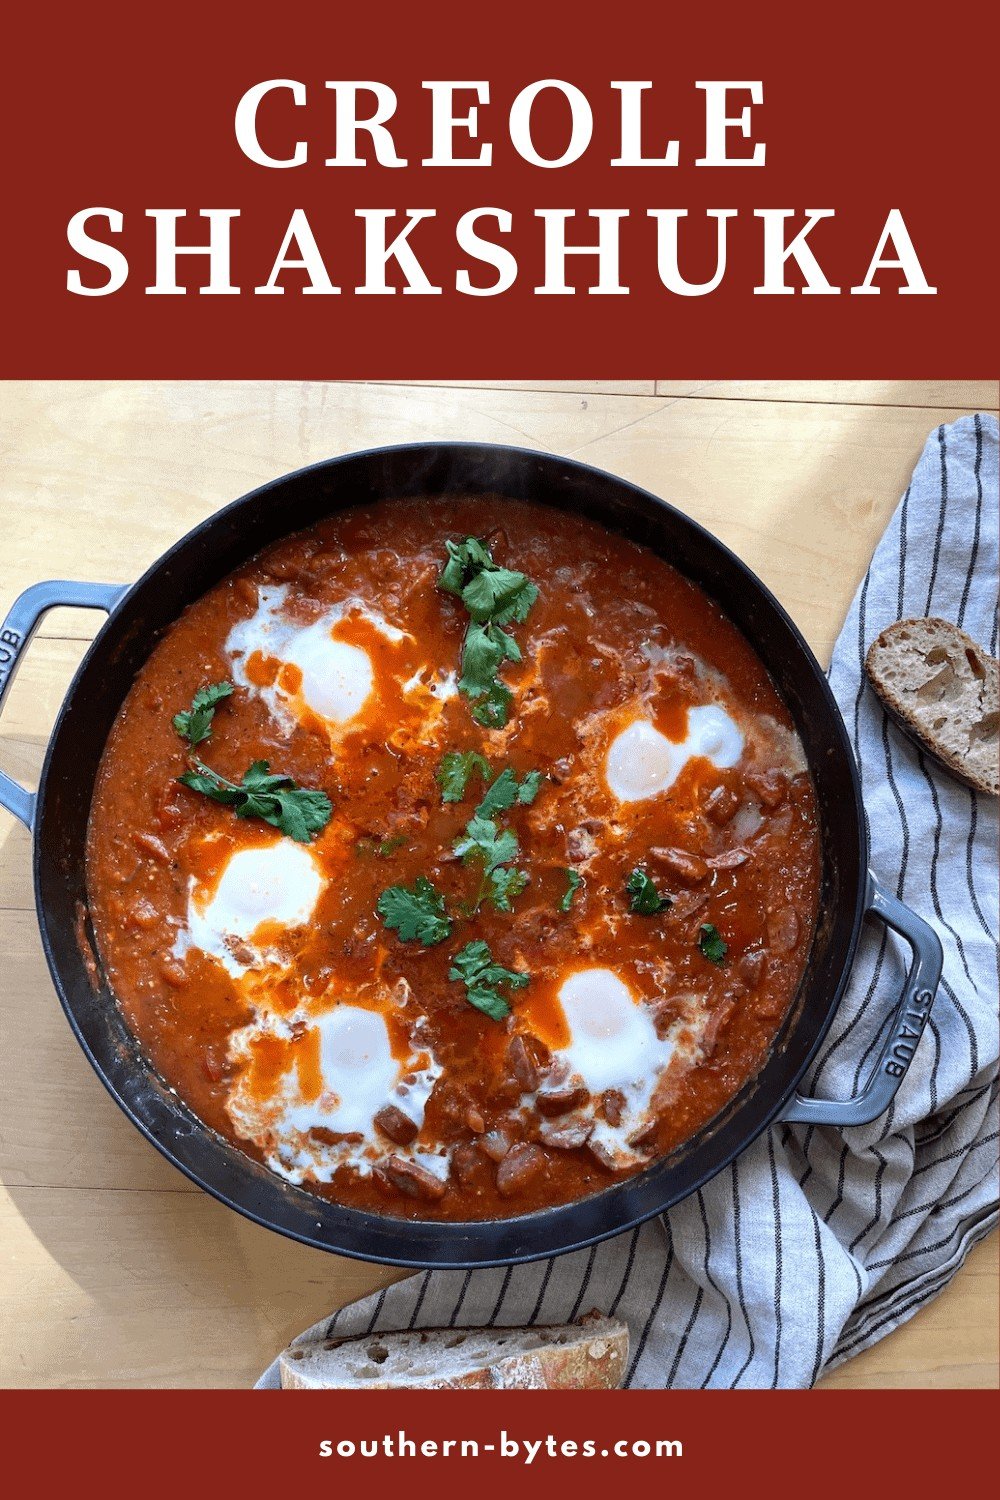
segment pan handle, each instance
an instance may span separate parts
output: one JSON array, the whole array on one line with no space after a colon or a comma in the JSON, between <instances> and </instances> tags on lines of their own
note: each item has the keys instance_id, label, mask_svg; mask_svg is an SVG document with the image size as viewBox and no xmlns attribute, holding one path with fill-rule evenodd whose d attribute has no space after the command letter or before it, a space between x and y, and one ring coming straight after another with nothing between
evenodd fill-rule
<instances>
[{"instance_id":1,"label":"pan handle","mask_svg":"<svg viewBox=\"0 0 1000 1500\"><path fill-rule=\"evenodd\" d=\"M869 871L865 910L880 919L907 942L913 957L885 1044L868 1081L860 1093L848 1101L830 1101L803 1097L796 1092L780 1117L787 1122L843 1127L869 1124L889 1107L911 1063L927 1021L942 973L943 955L941 943L932 927L886 890Z\"/></svg>"},{"instance_id":2,"label":"pan handle","mask_svg":"<svg viewBox=\"0 0 1000 1500\"><path fill-rule=\"evenodd\" d=\"M41 581L28 588L15 600L0 631L0 710L30 642L43 616L53 607L64 606L100 609L110 613L128 590L129 585L92 583L63 580ZM36 794L26 789L0 770L0 804L21 821L31 831L34 822Z\"/></svg>"}]
</instances>

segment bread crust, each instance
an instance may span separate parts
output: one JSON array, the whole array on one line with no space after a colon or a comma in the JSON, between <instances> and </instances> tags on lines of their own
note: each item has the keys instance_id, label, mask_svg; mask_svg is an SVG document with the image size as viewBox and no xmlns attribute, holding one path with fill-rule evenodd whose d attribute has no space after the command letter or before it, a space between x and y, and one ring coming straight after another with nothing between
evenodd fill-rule
<instances>
[{"instance_id":1,"label":"bread crust","mask_svg":"<svg viewBox=\"0 0 1000 1500\"><path fill-rule=\"evenodd\" d=\"M987 795L1000 795L1000 766L997 761L1000 732L996 723L1000 701L1000 662L989 655L959 626L937 617L902 619L885 628L870 644L865 659L866 674L882 703L899 726L960 781ZM942 659L930 663L914 636L935 642L959 681L967 669L970 677L962 684L965 699L972 700L974 693L973 683L979 683L975 719L968 724L980 734L983 766L974 765L969 754L964 754L948 745L925 719L931 712L938 712L943 726L969 720L969 704L964 701L958 711L946 710L942 703L921 702L916 691L902 690L888 678L886 670L889 660L923 662L930 672L923 685L929 686Z\"/></svg>"},{"instance_id":2,"label":"bread crust","mask_svg":"<svg viewBox=\"0 0 1000 1500\"><path fill-rule=\"evenodd\" d=\"M281 1389L479 1389L502 1390L527 1389L551 1390L616 1389L621 1386L628 1365L629 1335L625 1323L591 1316L574 1325L542 1326L530 1329L426 1329L413 1333L381 1333L336 1341L312 1340L293 1343L279 1358ZM436 1348L444 1356L452 1347L456 1333L479 1338L556 1333L571 1336L571 1343L549 1343L528 1351L496 1352L496 1357L462 1373L450 1374L444 1369L415 1378L398 1377L361 1379L342 1373L342 1358L325 1360L323 1355L355 1350L360 1353L374 1341L387 1349L406 1347L401 1341L420 1339L421 1363L433 1360Z\"/></svg>"}]
</instances>

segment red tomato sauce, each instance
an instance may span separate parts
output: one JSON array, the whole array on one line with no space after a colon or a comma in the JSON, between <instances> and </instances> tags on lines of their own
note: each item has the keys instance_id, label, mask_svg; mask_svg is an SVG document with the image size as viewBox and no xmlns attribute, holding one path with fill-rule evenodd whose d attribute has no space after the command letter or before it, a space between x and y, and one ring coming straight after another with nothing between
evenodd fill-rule
<instances>
[{"instance_id":1,"label":"red tomato sauce","mask_svg":"<svg viewBox=\"0 0 1000 1500\"><path fill-rule=\"evenodd\" d=\"M819 849L813 787L788 712L753 649L707 595L651 552L575 515L503 499L452 500L405 501L343 512L255 557L186 610L160 641L128 693L104 752L89 822L88 901L102 967L131 1027L159 1073L210 1128L317 1194L384 1214L450 1219L502 1217L594 1193L676 1148L713 1117L763 1064L805 968L816 919ZM306 848L321 889L306 920L289 925L265 911L250 934L220 936L239 975L193 941L192 902L208 901L236 852L276 847L282 833L179 784L190 750L171 722L206 684L235 679L229 633L261 615L261 590L280 590L284 632L336 618L325 634L364 655L371 683L360 710L336 725L309 704L310 670L264 650L246 656L245 681L217 708L210 737L194 753L235 784L254 760L330 797L332 817ZM469 616L461 601L437 588L446 542L472 535L487 541L496 564L522 571L540 590L526 621L509 627L522 656L500 668L514 699L505 729L481 727L456 682ZM627 1022L644 1062L666 1038L675 1049L627 1145L619 1122L628 1088L591 1089L566 1060L573 1037L560 994L567 978L587 970L615 976L635 1003ZM443 802L437 772L447 751L479 751L494 772L544 773L536 799L498 814L497 827L514 831L526 884L505 912L484 901L469 915L484 882L482 868L453 851L486 787L474 774L461 802ZM370 1130L340 1130L317 1021L340 1006L375 1015L388 1043L382 1063L362 1063L368 1090L379 1068L435 1073L418 1128L396 1094L387 1094ZM609 745L639 717L674 747L685 743L695 709L720 705L744 737L739 760L723 768L701 754L688 758L668 788L635 801L614 796L605 773ZM431 880L452 925L446 941L401 941L377 910L384 889ZM527 986L503 992L511 1014L497 1021L474 1007L449 971L462 945L478 940ZM649 916L632 912L625 883L640 868L671 905ZM306 1129L277 1149L276 1095L285 1089ZM702 948L707 925L726 943L724 960L713 963ZM581 882L568 910L561 909L571 868ZM342 1151L368 1153L362 1165L336 1164ZM320 691L352 689L319 672ZM608 1154L612 1137L629 1158Z\"/></svg>"}]
</instances>

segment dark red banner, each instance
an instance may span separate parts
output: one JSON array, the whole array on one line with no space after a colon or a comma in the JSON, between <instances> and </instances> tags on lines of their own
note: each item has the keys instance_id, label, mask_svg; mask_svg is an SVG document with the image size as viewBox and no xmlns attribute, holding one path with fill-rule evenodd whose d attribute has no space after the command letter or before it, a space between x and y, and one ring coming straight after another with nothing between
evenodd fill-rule
<instances>
[{"instance_id":1,"label":"dark red banner","mask_svg":"<svg viewBox=\"0 0 1000 1500\"><path fill-rule=\"evenodd\" d=\"M112 1500L139 1492L150 1500L181 1494L261 1494L272 1484L280 1495L363 1493L549 1497L554 1490L580 1497L620 1495L623 1486L642 1494L715 1497L785 1489L819 1500L885 1488L915 1495L950 1493L958 1482L968 1490L985 1477L985 1453L971 1435L989 1432L995 1392L952 1393L963 1405L960 1425L941 1423L941 1392L733 1393L435 1393L271 1393L187 1392L66 1392L5 1394L7 1480L19 1494L18 1479L49 1492L97 1484Z\"/></svg>"},{"instance_id":2,"label":"dark red banner","mask_svg":"<svg viewBox=\"0 0 1000 1500\"><path fill-rule=\"evenodd\" d=\"M5 310L0 374L21 377L504 378L531 377L991 377L996 373L995 6L922 21L900 7L850 3L818 12L790 4L596 7L529 3L342 6L178 3L150 13L116 1L91 9L22 7L6 18L3 141L7 214L1 252ZM385 123L351 137L350 114ZM207 245L214 234L215 258L172 251ZM573 254L604 239L604 255Z\"/></svg>"}]
</instances>

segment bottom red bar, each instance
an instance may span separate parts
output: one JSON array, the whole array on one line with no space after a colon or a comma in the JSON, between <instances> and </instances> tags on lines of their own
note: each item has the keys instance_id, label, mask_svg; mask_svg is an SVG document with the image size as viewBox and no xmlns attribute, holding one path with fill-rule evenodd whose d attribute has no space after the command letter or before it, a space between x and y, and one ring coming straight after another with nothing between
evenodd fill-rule
<instances>
[{"instance_id":1,"label":"bottom red bar","mask_svg":"<svg viewBox=\"0 0 1000 1500\"><path fill-rule=\"evenodd\" d=\"M923 1496L966 1485L990 1460L997 1394L986 1391L784 1392L486 1393L478 1392L269 1393L225 1391L41 1391L0 1393L0 1429L4 1434L6 1481L13 1495L20 1477L51 1493L97 1482L106 1496L261 1495L274 1483L283 1499L378 1485L379 1494L429 1484L450 1495L523 1497L551 1493L619 1498L623 1486L649 1488L650 1495L743 1496L760 1484L773 1494L796 1492L814 1500L866 1492L876 1481Z\"/></svg>"}]
</instances>

